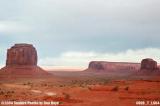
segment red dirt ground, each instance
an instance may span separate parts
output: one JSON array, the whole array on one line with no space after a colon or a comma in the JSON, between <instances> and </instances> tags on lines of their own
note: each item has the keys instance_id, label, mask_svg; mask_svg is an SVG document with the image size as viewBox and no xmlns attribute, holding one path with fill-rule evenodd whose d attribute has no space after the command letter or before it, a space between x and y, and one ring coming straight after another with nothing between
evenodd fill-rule
<instances>
[{"instance_id":1,"label":"red dirt ground","mask_svg":"<svg viewBox=\"0 0 160 106\"><path fill-rule=\"evenodd\" d=\"M160 78L158 77L149 78L143 77L139 77L142 79L136 78L132 78L128 79L128 77L116 76L108 77L106 77L110 75L91 75L91 73L85 74L87 73L81 73L79 72L70 74L71 72L67 73L67 71L65 74L55 73L55 74L54 78L34 79L17 79L8 81L4 80L6 81L1 80L0 83L0 101L7 101L5 100L12 101L56 101L60 103L60 105L58 106L140 106L135 104L139 102L137 101L149 103L151 105L144 105L146 106L155 106L160 105L160 104L154 105L153 105L153 101L159 102L160 100ZM26 105L29 106L34 106L32 105Z\"/></svg>"}]
</instances>

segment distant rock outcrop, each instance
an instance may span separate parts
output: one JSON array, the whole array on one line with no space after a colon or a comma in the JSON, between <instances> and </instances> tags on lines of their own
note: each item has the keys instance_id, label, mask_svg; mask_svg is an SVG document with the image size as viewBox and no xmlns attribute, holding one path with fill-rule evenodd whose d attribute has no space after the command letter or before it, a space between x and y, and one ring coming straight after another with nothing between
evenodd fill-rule
<instances>
[{"instance_id":1,"label":"distant rock outcrop","mask_svg":"<svg viewBox=\"0 0 160 106\"><path fill-rule=\"evenodd\" d=\"M136 74L136 76L145 76L150 77L159 76L160 75L160 71L156 61L150 58L145 58L147 59L142 59L141 64L141 66L138 72L134 74Z\"/></svg>"},{"instance_id":2,"label":"distant rock outcrop","mask_svg":"<svg viewBox=\"0 0 160 106\"><path fill-rule=\"evenodd\" d=\"M7 50L7 53L6 66L0 70L0 78L8 78L6 77L13 78L11 77L17 78L21 78L30 77L28 78L43 77L50 76L50 74L38 66L37 65L37 52L35 48L34 49L33 45L29 44L15 44L15 45L11 47L11 48Z\"/></svg>"},{"instance_id":3,"label":"distant rock outcrop","mask_svg":"<svg viewBox=\"0 0 160 106\"><path fill-rule=\"evenodd\" d=\"M138 70L140 68L140 64L138 63L134 63L120 62L113 62L99 61L93 61L89 63L89 66L87 70L94 71L98 71L96 72L103 71L103 72L106 71L123 71L134 70Z\"/></svg>"},{"instance_id":4,"label":"distant rock outcrop","mask_svg":"<svg viewBox=\"0 0 160 106\"><path fill-rule=\"evenodd\" d=\"M157 70L158 69L157 62L152 59L148 58L144 59L141 61L141 70L151 70L149 71Z\"/></svg>"}]
</instances>

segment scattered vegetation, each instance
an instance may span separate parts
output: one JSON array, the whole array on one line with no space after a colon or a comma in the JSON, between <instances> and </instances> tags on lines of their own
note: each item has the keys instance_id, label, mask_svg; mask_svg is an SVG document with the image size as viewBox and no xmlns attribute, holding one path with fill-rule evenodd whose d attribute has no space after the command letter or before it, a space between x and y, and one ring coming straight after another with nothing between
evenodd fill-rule
<instances>
[{"instance_id":1,"label":"scattered vegetation","mask_svg":"<svg viewBox=\"0 0 160 106\"><path fill-rule=\"evenodd\" d=\"M60 105L64 103L62 102L61 100L59 103Z\"/></svg>"},{"instance_id":2,"label":"scattered vegetation","mask_svg":"<svg viewBox=\"0 0 160 106\"><path fill-rule=\"evenodd\" d=\"M12 96L8 94L5 94L4 97L7 98Z\"/></svg>"},{"instance_id":3,"label":"scattered vegetation","mask_svg":"<svg viewBox=\"0 0 160 106\"><path fill-rule=\"evenodd\" d=\"M114 86L116 87L113 87L112 91L118 91L119 90L119 86Z\"/></svg>"},{"instance_id":4,"label":"scattered vegetation","mask_svg":"<svg viewBox=\"0 0 160 106\"><path fill-rule=\"evenodd\" d=\"M65 99L70 99L70 95L67 93L63 92L62 94L63 94Z\"/></svg>"},{"instance_id":5,"label":"scattered vegetation","mask_svg":"<svg viewBox=\"0 0 160 106\"><path fill-rule=\"evenodd\" d=\"M59 85L59 87L65 87L67 85Z\"/></svg>"},{"instance_id":6,"label":"scattered vegetation","mask_svg":"<svg viewBox=\"0 0 160 106\"><path fill-rule=\"evenodd\" d=\"M72 80L69 85L73 87L78 87L76 86L84 88L88 86L89 85L96 85L94 84L105 85L107 84L111 81L109 79L105 79L100 78L96 79L92 79L80 80Z\"/></svg>"},{"instance_id":7,"label":"scattered vegetation","mask_svg":"<svg viewBox=\"0 0 160 106\"><path fill-rule=\"evenodd\" d=\"M0 95L10 95L16 92L12 91L6 91L0 90Z\"/></svg>"},{"instance_id":8,"label":"scattered vegetation","mask_svg":"<svg viewBox=\"0 0 160 106\"><path fill-rule=\"evenodd\" d=\"M12 91L8 90L2 90L1 88L0 92L0 96L3 96L5 99L8 98L12 97L15 92L15 91L10 90Z\"/></svg>"},{"instance_id":9,"label":"scattered vegetation","mask_svg":"<svg viewBox=\"0 0 160 106\"><path fill-rule=\"evenodd\" d=\"M4 91L0 91L0 95L4 95L6 93Z\"/></svg>"},{"instance_id":10,"label":"scattered vegetation","mask_svg":"<svg viewBox=\"0 0 160 106\"><path fill-rule=\"evenodd\" d=\"M32 83L30 82L25 82L27 83L23 83L23 85L32 85Z\"/></svg>"},{"instance_id":11,"label":"scattered vegetation","mask_svg":"<svg viewBox=\"0 0 160 106\"><path fill-rule=\"evenodd\" d=\"M128 91L129 89L128 85L126 88L125 86L125 90Z\"/></svg>"},{"instance_id":12,"label":"scattered vegetation","mask_svg":"<svg viewBox=\"0 0 160 106\"><path fill-rule=\"evenodd\" d=\"M45 87L49 85L45 83L44 83L43 83L40 85Z\"/></svg>"},{"instance_id":13,"label":"scattered vegetation","mask_svg":"<svg viewBox=\"0 0 160 106\"><path fill-rule=\"evenodd\" d=\"M88 87L88 90L92 90L92 88L90 87Z\"/></svg>"}]
</instances>

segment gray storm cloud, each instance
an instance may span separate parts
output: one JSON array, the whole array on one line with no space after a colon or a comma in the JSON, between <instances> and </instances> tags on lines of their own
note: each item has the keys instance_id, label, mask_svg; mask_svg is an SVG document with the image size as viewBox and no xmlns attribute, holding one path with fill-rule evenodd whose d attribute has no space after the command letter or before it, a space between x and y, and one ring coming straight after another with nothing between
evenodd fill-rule
<instances>
[{"instance_id":1,"label":"gray storm cloud","mask_svg":"<svg viewBox=\"0 0 160 106\"><path fill-rule=\"evenodd\" d=\"M160 42L159 43L160 35L160 16L159 12L160 8L160 0L77 0L79 1L71 0L19 0L13 0L15 1L7 0L0 0L0 36L1 48L7 48L14 43L21 42L25 42L34 44L38 48L40 58L51 57L55 57L62 53L69 51L80 51L89 52L91 51L103 53L110 52L117 53L125 51L129 49L159 48ZM0 58L4 60L3 52L1 52ZM53 50L49 53L48 50ZM5 52L5 49L1 50Z\"/></svg>"}]
</instances>

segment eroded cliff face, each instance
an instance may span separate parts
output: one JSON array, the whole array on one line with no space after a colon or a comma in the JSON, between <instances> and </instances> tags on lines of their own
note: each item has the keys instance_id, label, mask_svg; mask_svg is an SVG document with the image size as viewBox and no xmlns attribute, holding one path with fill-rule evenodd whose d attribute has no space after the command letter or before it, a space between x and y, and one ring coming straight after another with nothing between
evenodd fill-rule
<instances>
[{"instance_id":1,"label":"eroded cliff face","mask_svg":"<svg viewBox=\"0 0 160 106\"><path fill-rule=\"evenodd\" d=\"M16 65L14 66L19 65L25 65L36 66L37 64L37 52L35 48L34 49L33 45L29 44L15 44L15 45L11 47L11 48L7 50L7 55L6 66L11 66Z\"/></svg>"}]
</instances>

